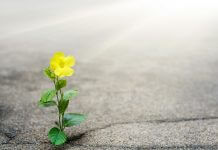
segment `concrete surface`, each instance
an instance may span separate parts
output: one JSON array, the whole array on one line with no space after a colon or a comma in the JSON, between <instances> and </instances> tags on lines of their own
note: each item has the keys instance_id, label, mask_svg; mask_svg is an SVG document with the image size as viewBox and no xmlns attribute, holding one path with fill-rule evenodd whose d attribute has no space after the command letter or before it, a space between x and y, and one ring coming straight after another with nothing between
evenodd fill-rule
<instances>
[{"instance_id":1,"label":"concrete surface","mask_svg":"<svg viewBox=\"0 0 218 150\"><path fill-rule=\"evenodd\" d=\"M116 0L104 1L100 0L48 1L43 0L33 1L28 0L18 1L0 1L0 81L0 149L70 149L100 149L218 149L218 8L218 3L214 1L187 1L173 1ZM69 140L65 146L58 148L52 147L47 138L47 132L57 118L56 110L51 108L41 109L37 107L37 101L42 90L53 85L42 75L42 68L47 66L53 53L59 49L68 54L73 54L77 58L76 75L70 78L68 88L72 87L77 88L80 92L79 96L71 102L69 112L80 112L88 115L87 121L72 129L67 129Z\"/></svg>"}]
</instances>

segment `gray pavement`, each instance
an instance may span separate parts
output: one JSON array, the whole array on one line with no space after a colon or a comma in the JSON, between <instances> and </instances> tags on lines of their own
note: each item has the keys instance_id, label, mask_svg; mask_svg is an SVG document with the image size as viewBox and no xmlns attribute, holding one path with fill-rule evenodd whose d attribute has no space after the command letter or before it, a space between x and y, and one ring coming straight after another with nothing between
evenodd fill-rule
<instances>
[{"instance_id":1,"label":"gray pavement","mask_svg":"<svg viewBox=\"0 0 218 150\"><path fill-rule=\"evenodd\" d=\"M26 0L18 1L0 1L0 90L0 149L76 149L155 149L218 149L218 8L218 3L214 1L192 1L188 0L180 1L166 0L168 1L118 0L103 1L98 0L50 1L41 0L35 1ZM63 51L67 54L73 54L77 59L75 76L69 78L68 88L73 87L79 89L79 96L69 105L69 112L79 112L87 114L88 118L83 124L67 131L70 138L65 146L58 148L52 147L47 138L47 132L57 118L57 111L51 108L41 109L37 107L37 101L42 90L53 85L42 75L42 69L48 65L49 59L55 51Z\"/></svg>"}]
</instances>

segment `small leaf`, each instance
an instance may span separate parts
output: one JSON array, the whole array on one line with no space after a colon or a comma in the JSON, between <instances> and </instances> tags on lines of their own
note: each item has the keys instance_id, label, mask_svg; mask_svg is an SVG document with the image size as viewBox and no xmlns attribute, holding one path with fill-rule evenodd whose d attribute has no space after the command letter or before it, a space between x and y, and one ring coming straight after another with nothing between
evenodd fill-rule
<instances>
[{"instance_id":1,"label":"small leaf","mask_svg":"<svg viewBox=\"0 0 218 150\"><path fill-rule=\"evenodd\" d=\"M56 90L60 90L61 88L65 87L67 82L65 81L67 80L61 79L63 80L58 80L58 81L55 85Z\"/></svg>"},{"instance_id":2,"label":"small leaf","mask_svg":"<svg viewBox=\"0 0 218 150\"><path fill-rule=\"evenodd\" d=\"M53 99L56 93L56 91L52 89L49 89L47 90L42 93L40 101L38 103L39 106L42 107L47 107L56 105L56 103L57 102L53 101Z\"/></svg>"},{"instance_id":3,"label":"small leaf","mask_svg":"<svg viewBox=\"0 0 218 150\"><path fill-rule=\"evenodd\" d=\"M64 115L64 126L67 127L78 125L86 119L85 115L81 114L73 113L68 113Z\"/></svg>"},{"instance_id":4,"label":"small leaf","mask_svg":"<svg viewBox=\"0 0 218 150\"><path fill-rule=\"evenodd\" d=\"M42 93L40 101L44 103L49 101L53 101L52 100L54 97L56 93L57 92L53 89L49 89L47 90Z\"/></svg>"},{"instance_id":5,"label":"small leaf","mask_svg":"<svg viewBox=\"0 0 218 150\"><path fill-rule=\"evenodd\" d=\"M72 99L72 98L77 96L78 92L79 91L74 90L70 90L66 92L65 91L63 98L64 100L68 100Z\"/></svg>"},{"instance_id":6,"label":"small leaf","mask_svg":"<svg viewBox=\"0 0 218 150\"><path fill-rule=\"evenodd\" d=\"M65 100L61 99L59 102L58 107L60 113L63 114L66 110L68 106L69 102L69 100Z\"/></svg>"},{"instance_id":7,"label":"small leaf","mask_svg":"<svg viewBox=\"0 0 218 150\"><path fill-rule=\"evenodd\" d=\"M52 80L56 79L55 78L55 74L51 71L49 67L48 66L45 70L44 68L44 74L49 78Z\"/></svg>"},{"instance_id":8,"label":"small leaf","mask_svg":"<svg viewBox=\"0 0 218 150\"><path fill-rule=\"evenodd\" d=\"M38 105L40 106L38 107L46 107L55 106L56 104L56 102L52 100L53 101L42 102L44 101L39 101Z\"/></svg>"},{"instance_id":9,"label":"small leaf","mask_svg":"<svg viewBox=\"0 0 218 150\"><path fill-rule=\"evenodd\" d=\"M48 137L50 140L52 144L56 145L60 145L65 143L67 138L66 134L58 128L56 127L55 127L51 129L50 130L48 134Z\"/></svg>"}]
</instances>

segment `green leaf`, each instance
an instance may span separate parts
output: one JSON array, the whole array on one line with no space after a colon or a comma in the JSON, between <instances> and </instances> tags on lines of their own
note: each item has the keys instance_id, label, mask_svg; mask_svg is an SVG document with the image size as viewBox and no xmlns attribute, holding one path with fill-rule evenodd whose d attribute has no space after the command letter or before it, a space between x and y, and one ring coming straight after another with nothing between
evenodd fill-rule
<instances>
[{"instance_id":1,"label":"green leaf","mask_svg":"<svg viewBox=\"0 0 218 150\"><path fill-rule=\"evenodd\" d=\"M56 102L55 101L51 101L45 102L39 101L38 105L40 106L38 107L46 107L55 106L56 104Z\"/></svg>"},{"instance_id":2,"label":"green leaf","mask_svg":"<svg viewBox=\"0 0 218 150\"><path fill-rule=\"evenodd\" d=\"M38 103L39 106L42 107L47 107L56 105L56 103L57 102L53 101L53 99L56 93L56 91L52 89L49 89L47 90L42 93L40 101Z\"/></svg>"},{"instance_id":3,"label":"green leaf","mask_svg":"<svg viewBox=\"0 0 218 150\"><path fill-rule=\"evenodd\" d=\"M85 115L81 114L73 113L68 113L64 115L64 126L67 127L78 125L86 119Z\"/></svg>"},{"instance_id":4,"label":"green leaf","mask_svg":"<svg viewBox=\"0 0 218 150\"><path fill-rule=\"evenodd\" d=\"M68 106L69 102L69 100L65 100L61 99L59 102L58 107L60 113L63 114L66 110Z\"/></svg>"},{"instance_id":5,"label":"green leaf","mask_svg":"<svg viewBox=\"0 0 218 150\"><path fill-rule=\"evenodd\" d=\"M57 92L53 89L49 89L47 90L42 93L40 101L44 103L45 102L52 101L56 93Z\"/></svg>"},{"instance_id":6,"label":"green leaf","mask_svg":"<svg viewBox=\"0 0 218 150\"><path fill-rule=\"evenodd\" d=\"M56 79L55 78L55 74L51 71L49 67L48 67L44 69L44 72L45 76L46 76L52 80Z\"/></svg>"},{"instance_id":7,"label":"green leaf","mask_svg":"<svg viewBox=\"0 0 218 150\"><path fill-rule=\"evenodd\" d=\"M78 92L79 91L74 90L70 90L66 92L65 91L63 98L64 100L68 100L72 99L72 98L77 96Z\"/></svg>"},{"instance_id":8,"label":"green leaf","mask_svg":"<svg viewBox=\"0 0 218 150\"><path fill-rule=\"evenodd\" d=\"M50 140L52 144L57 145L61 145L65 143L67 138L66 134L58 128L56 127L55 127L51 129L50 130L48 134L48 137Z\"/></svg>"},{"instance_id":9,"label":"green leaf","mask_svg":"<svg viewBox=\"0 0 218 150\"><path fill-rule=\"evenodd\" d=\"M58 81L55 86L56 90L60 90L61 88L65 87L67 82L65 81L67 80L61 79L63 80L58 80Z\"/></svg>"}]
</instances>

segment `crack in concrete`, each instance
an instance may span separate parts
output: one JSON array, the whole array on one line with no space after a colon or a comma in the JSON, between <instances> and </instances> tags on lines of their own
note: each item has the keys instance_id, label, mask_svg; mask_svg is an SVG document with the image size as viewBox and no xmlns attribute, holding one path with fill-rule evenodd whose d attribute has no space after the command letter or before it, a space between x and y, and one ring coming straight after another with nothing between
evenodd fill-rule
<instances>
[{"instance_id":1,"label":"crack in concrete","mask_svg":"<svg viewBox=\"0 0 218 150\"><path fill-rule=\"evenodd\" d=\"M3 145L36 145L37 143L36 142L26 141L21 142L21 141L14 143L10 143L10 141L0 144Z\"/></svg>"},{"instance_id":2,"label":"crack in concrete","mask_svg":"<svg viewBox=\"0 0 218 150\"><path fill-rule=\"evenodd\" d=\"M17 132L14 128L8 127L3 126L5 125L0 124L0 134L4 135L4 136L8 139L4 142L0 144L6 144L10 142L12 140L17 136Z\"/></svg>"},{"instance_id":3,"label":"crack in concrete","mask_svg":"<svg viewBox=\"0 0 218 150\"><path fill-rule=\"evenodd\" d=\"M176 145L166 146L160 145L144 146L145 145L137 146L133 146L115 145L109 145L111 144L105 145L95 145L87 144L89 145L81 144L73 144L69 146L77 147L90 148L94 148L109 149L107 148L114 149L114 148L121 149L137 150L141 150L160 149L185 149L183 150L190 149L196 149L196 150L200 149L204 149L208 150L208 149L212 150L216 150L218 149L218 145L214 144L212 145L204 144L206 145L196 144L192 144ZM20 145L18 144L25 145L36 145L36 143L34 142L22 142L20 143L7 143L10 145L14 144L15 145ZM55 147L59 149L60 148L62 149L63 147ZM48 144L48 142L43 142L44 144Z\"/></svg>"},{"instance_id":4,"label":"crack in concrete","mask_svg":"<svg viewBox=\"0 0 218 150\"><path fill-rule=\"evenodd\" d=\"M110 149L114 148L121 149L139 150L143 150L148 149L148 150L153 149L207 149L214 150L218 149L218 145L193 145L195 144L178 145L164 146L160 145L146 146L131 146L115 145L89 145L78 144L74 145L71 145L77 147L91 148L89 147L96 148L102 148L100 149L108 148L112 148Z\"/></svg>"},{"instance_id":5,"label":"crack in concrete","mask_svg":"<svg viewBox=\"0 0 218 150\"><path fill-rule=\"evenodd\" d=\"M152 120L142 121L138 121L128 122L130 121L124 122L119 122L106 125L105 126L92 129L86 131L82 133L77 135L70 138L69 139L68 141L75 141L81 139L84 135L88 133L93 132L100 130L101 130L115 126L120 125L136 124L151 123L155 124L170 123L178 123L183 122L196 121L213 120L218 119L218 117L214 116L210 116L208 117L191 118L184 118L170 119L166 119Z\"/></svg>"},{"instance_id":6,"label":"crack in concrete","mask_svg":"<svg viewBox=\"0 0 218 150\"><path fill-rule=\"evenodd\" d=\"M23 116L23 120L25 121L20 121L22 122L18 124L20 125L16 125L16 126L19 126L19 129L15 129L14 127L15 125L11 124L12 125L6 125L2 123L0 123L0 134L4 135L7 138L6 141L5 141L1 143L0 144L0 145L3 144L1 145L6 144L10 144L10 142L14 140L20 133L21 135L21 131L25 131L25 122L27 122L27 121L30 116L30 114L26 114L24 115ZM23 107L27 109L26 110L25 112L31 112L27 110L33 108L28 106L33 104L29 103L27 104L25 104L27 105ZM27 143L28 145L29 141L21 141L21 143ZM18 113L19 113L20 110L15 111ZM33 143L35 142L31 142L29 143Z\"/></svg>"},{"instance_id":7,"label":"crack in concrete","mask_svg":"<svg viewBox=\"0 0 218 150\"><path fill-rule=\"evenodd\" d=\"M218 117L212 116L208 117L190 118L185 118L169 119L151 120L143 121L125 122L121 122L109 124L102 127L100 127L88 130L82 133L75 136L69 138L67 143L69 144L75 141L82 139L82 137L88 133L93 132L104 129L109 128L113 126L120 125L132 124L149 123L161 124L162 123L178 123L183 122L194 121L213 120L218 119ZM156 145L148 147L143 146L139 146L133 147L135 146L109 145L90 145L76 144L72 144L72 146L90 147L103 148L111 148L130 149L173 149L177 148L181 149L185 149L189 148L194 149L200 149L198 148L205 149L218 149L218 145L187 145L179 146L175 145L171 146L162 146ZM31 144L37 144L36 142L28 141L23 141L25 142L20 141L15 143L10 143L11 140L15 138L16 134L14 135L10 135L10 133L2 130L0 130L0 133L2 133L7 137L10 139L6 142L1 144L1 145L10 144L20 145ZM47 144L50 142L41 142L41 144Z\"/></svg>"}]
</instances>

